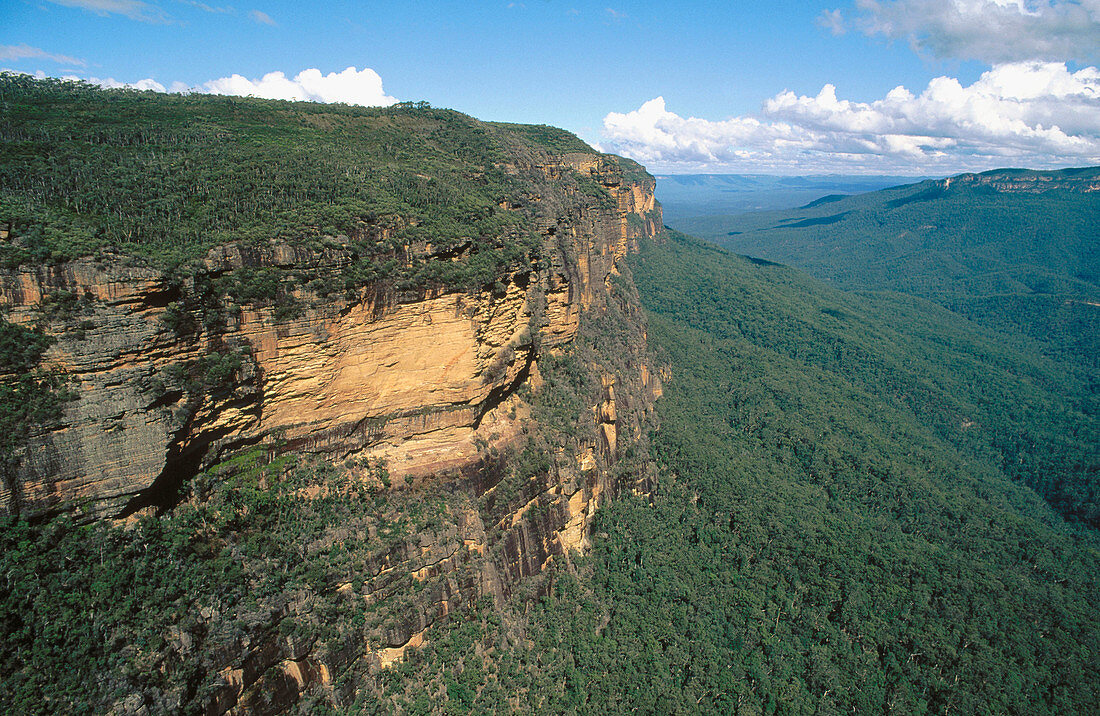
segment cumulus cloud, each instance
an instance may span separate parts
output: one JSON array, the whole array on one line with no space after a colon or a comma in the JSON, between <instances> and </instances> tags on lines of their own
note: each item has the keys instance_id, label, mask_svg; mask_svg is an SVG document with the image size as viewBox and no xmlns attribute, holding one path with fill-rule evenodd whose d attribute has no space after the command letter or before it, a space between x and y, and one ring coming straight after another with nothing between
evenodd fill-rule
<instances>
[{"instance_id":1,"label":"cumulus cloud","mask_svg":"<svg viewBox=\"0 0 1100 716\"><path fill-rule=\"evenodd\" d=\"M353 66L342 71L323 74L316 68L307 69L290 78L280 71L268 73L256 81L237 74L209 81L197 86L190 86L178 81L173 81L167 89L161 82L150 78L127 82L111 78L64 76L65 80L80 80L108 88L127 88L163 92L186 93L192 92L211 94L261 97L265 98L328 103L339 102L364 106L388 106L398 102L396 98L385 94L380 76L369 67L359 71ZM39 70L35 76L41 78L47 77Z\"/></svg>"},{"instance_id":2,"label":"cumulus cloud","mask_svg":"<svg viewBox=\"0 0 1100 716\"><path fill-rule=\"evenodd\" d=\"M135 82L127 82L119 81L111 77L106 78L90 77L80 77L73 75L68 75L61 78L65 80L82 81L97 85L106 88L125 88L141 90L150 90L158 92L167 92L166 88L162 84L151 78L142 79ZM40 71L34 75L40 79L47 76Z\"/></svg>"},{"instance_id":3,"label":"cumulus cloud","mask_svg":"<svg viewBox=\"0 0 1100 716\"><path fill-rule=\"evenodd\" d=\"M857 15L852 25L868 35L908 41L916 51L942 58L972 59L995 63L1029 60L1063 61L1068 60L1087 62L1100 58L1100 0L856 0ZM840 15L822 15L819 24L839 19Z\"/></svg>"},{"instance_id":4,"label":"cumulus cloud","mask_svg":"<svg viewBox=\"0 0 1100 716\"><path fill-rule=\"evenodd\" d=\"M30 46L24 43L20 45L0 45L0 60L42 59L61 64L79 67L86 66L86 61L75 57L47 52L39 48Z\"/></svg>"},{"instance_id":5,"label":"cumulus cloud","mask_svg":"<svg viewBox=\"0 0 1100 716\"><path fill-rule=\"evenodd\" d=\"M50 0L48 1L58 5L83 9L101 16L116 14L124 16L134 20L153 23L167 23L171 20L160 8L138 0Z\"/></svg>"},{"instance_id":6,"label":"cumulus cloud","mask_svg":"<svg viewBox=\"0 0 1100 716\"><path fill-rule=\"evenodd\" d=\"M293 79L287 78L283 72L278 71L269 73L256 81L236 74L207 82L200 86L197 91L216 94L250 96L277 99L325 102L339 102L367 106L388 106L397 102L396 98L386 95L383 89L381 77L372 69L365 68L361 71L351 66L341 72L322 75L320 70L311 68L298 73Z\"/></svg>"},{"instance_id":7,"label":"cumulus cloud","mask_svg":"<svg viewBox=\"0 0 1100 716\"><path fill-rule=\"evenodd\" d=\"M815 96L800 96L787 90L766 101L759 117L736 117L721 121L682 117L668 110L662 97L655 98L629 114L609 113L604 120L605 149L633 157L659 171L691 170L762 171L803 174L833 172L942 173L1016 165L1038 168L1100 163L1100 70L1091 66L1072 73L1064 63L1019 62L996 65L968 87L951 77L935 77L918 96L901 85L870 104L837 98L834 85L827 85Z\"/></svg>"}]
</instances>

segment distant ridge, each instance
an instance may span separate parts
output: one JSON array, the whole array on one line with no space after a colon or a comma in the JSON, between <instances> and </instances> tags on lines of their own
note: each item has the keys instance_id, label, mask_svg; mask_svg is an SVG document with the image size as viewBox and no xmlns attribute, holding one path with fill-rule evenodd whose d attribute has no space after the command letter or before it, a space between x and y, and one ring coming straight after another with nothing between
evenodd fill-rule
<instances>
[{"instance_id":1,"label":"distant ridge","mask_svg":"<svg viewBox=\"0 0 1100 716\"><path fill-rule=\"evenodd\" d=\"M828 203L839 201L845 198L848 195L840 194L831 194L799 207L801 209L808 209Z\"/></svg>"},{"instance_id":2,"label":"distant ridge","mask_svg":"<svg viewBox=\"0 0 1100 716\"><path fill-rule=\"evenodd\" d=\"M674 224L681 219L718 214L732 214L793 208L829 196L841 196L868 192L902 184L909 184L928 177L831 175L827 176L788 176L721 174L657 175L657 197L664 207L666 218Z\"/></svg>"},{"instance_id":3,"label":"distant ridge","mask_svg":"<svg viewBox=\"0 0 1100 716\"><path fill-rule=\"evenodd\" d=\"M854 196L826 196L795 209L682 220L676 228L712 239L732 251L790 264L848 290L895 290L928 298L987 325L1042 341L1047 350L1094 370L1100 368L1100 315L1090 304L1100 300L1100 166L1058 170L1000 169L918 182Z\"/></svg>"}]
</instances>

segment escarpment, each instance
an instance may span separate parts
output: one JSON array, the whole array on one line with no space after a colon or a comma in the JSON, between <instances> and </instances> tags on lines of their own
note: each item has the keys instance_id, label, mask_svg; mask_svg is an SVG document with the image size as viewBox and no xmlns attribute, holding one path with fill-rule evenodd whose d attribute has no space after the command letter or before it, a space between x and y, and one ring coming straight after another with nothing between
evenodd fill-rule
<instances>
[{"instance_id":1,"label":"escarpment","mask_svg":"<svg viewBox=\"0 0 1100 716\"><path fill-rule=\"evenodd\" d=\"M11 323L41 326L56 339L43 364L66 375L71 396L60 422L39 430L19 452L0 494L6 512L36 519L69 512L82 521L168 513L183 500L202 501L191 482L199 475L219 474L221 463L245 452L272 463L287 455L337 467L348 479L389 494L445 494L443 525L381 546L367 540L359 567L327 572L317 593L332 603L383 604L386 617L350 643L284 636L274 630L277 623L312 624L318 617L286 595L263 601L262 617L238 640L218 646L216 683L203 705L208 713L280 712L309 689L322 688L339 702L334 676L351 669L384 670L428 637L435 621L482 598L504 600L521 580L590 547L590 527L599 503L620 490L648 490L649 469L644 460L619 460L626 447L642 444L661 384L646 361L644 320L624 258L663 227L650 176L627 160L584 152L556 154L526 150L498 168L532 188L499 208L522 215L537 232L531 260L508 266L483 286L411 285L384 278L356 283L343 280L365 238L386 239L387 228L363 222L357 236L337 235L307 246L284 240L232 242L214 247L187 271L168 273L131 256L109 251L55 265L21 266L0 275L0 306ZM391 253L398 264L445 267L470 256L470 245L409 241ZM179 637L163 668L200 647L200 636ZM213 608L197 618L205 635L232 616ZM277 287L257 300L245 288L262 280ZM330 489L323 484L294 498L308 501ZM144 693L140 704L184 698ZM562 404L554 392L563 386L573 403ZM120 713L140 703L123 700L114 705ZM345 528L371 534L375 524ZM342 543L338 531L324 548Z\"/></svg>"},{"instance_id":2,"label":"escarpment","mask_svg":"<svg viewBox=\"0 0 1100 716\"><path fill-rule=\"evenodd\" d=\"M38 577L17 583L24 594L8 663L18 687L2 705L54 702L60 710L105 712L268 713L347 706L377 697L390 668L472 619L502 619L511 638L522 639L526 610L591 547L597 508L617 494L651 492L654 471L647 440L667 370L649 363L644 315L625 257L663 230L652 177L634 162L595 152L571 135L554 128L484 123L456 112L409 104L372 108L103 91L73 84L46 85L5 75L3 141L9 144L0 199L0 412L17 433L0 441L0 503L12 541L8 553L43 550ZM45 169L34 159L46 144L59 159ZM18 539L19 529L48 539Z\"/></svg>"},{"instance_id":3,"label":"escarpment","mask_svg":"<svg viewBox=\"0 0 1100 716\"><path fill-rule=\"evenodd\" d=\"M614 159L595 155L567 155L560 164L537 164L508 170L542 175L547 195L531 197L529 208L542 234L542 256L531 265L506 272L487 290L457 290L438 287L404 290L379 282L338 297L316 295L308 283L337 273L350 253L336 238L321 252L278 243L247 247L232 244L211 249L192 276L174 278L126 257L106 255L57 265L6 271L2 278L0 305L13 323L42 324L59 340L46 362L67 374L77 399L68 404L63 424L36 437L21 455L16 481L0 494L6 510L26 514L76 509L91 517L120 517L147 506L168 507L186 477L237 446L263 444L275 452L288 450L385 462L394 480L407 481L423 475L457 471L480 460L479 443L499 449L514 438L528 409L515 391L538 380L539 356L575 341L584 311L606 311L612 278L623 270L621 259L660 227L660 211L652 199L652 185L625 180ZM229 305L230 297L210 294L213 279L240 270L310 277L288 293L295 311L280 313L280 306ZM571 173L597 181L611 199L600 206L554 183ZM404 254L420 253L429 261L449 261L428 246L404 246ZM600 456L613 460L615 444L604 437ZM637 374L618 378L640 382L644 365L639 348ZM600 424L614 431L615 419Z\"/></svg>"},{"instance_id":4,"label":"escarpment","mask_svg":"<svg viewBox=\"0 0 1100 716\"><path fill-rule=\"evenodd\" d=\"M979 189L999 193L1039 194L1054 191L1060 191L1072 193L1089 193L1100 191L1100 171L1093 167L1053 171L999 169L980 173L968 173L929 182L936 188L944 191L963 188Z\"/></svg>"}]
</instances>

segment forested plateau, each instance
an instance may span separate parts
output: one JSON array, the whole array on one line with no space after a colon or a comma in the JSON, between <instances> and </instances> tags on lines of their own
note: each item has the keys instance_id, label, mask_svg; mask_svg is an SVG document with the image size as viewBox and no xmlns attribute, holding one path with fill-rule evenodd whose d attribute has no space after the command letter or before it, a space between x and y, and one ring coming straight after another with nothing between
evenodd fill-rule
<instances>
[{"instance_id":1,"label":"forested plateau","mask_svg":"<svg viewBox=\"0 0 1100 716\"><path fill-rule=\"evenodd\" d=\"M927 296L829 286L783 265L735 255L665 227L649 173L553 127L491 123L417 102L377 108L119 90L0 74L0 610L1 710L11 713L214 714L350 713L1093 713L1100 709L1100 542L1096 534L1100 448L1095 369Z\"/></svg>"}]
</instances>

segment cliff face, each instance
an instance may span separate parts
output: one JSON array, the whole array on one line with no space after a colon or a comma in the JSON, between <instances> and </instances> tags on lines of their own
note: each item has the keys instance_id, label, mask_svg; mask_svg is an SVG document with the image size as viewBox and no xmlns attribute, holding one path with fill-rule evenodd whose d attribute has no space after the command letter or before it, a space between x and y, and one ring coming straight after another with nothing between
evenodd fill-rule
<instances>
[{"instance_id":1,"label":"cliff face","mask_svg":"<svg viewBox=\"0 0 1100 716\"><path fill-rule=\"evenodd\" d=\"M976 174L968 173L935 181L934 184L943 189L967 187L982 188L1002 193L1041 193L1058 190L1076 193L1089 193L1100 191L1100 171L1095 168L1082 168L1061 171L995 170Z\"/></svg>"},{"instance_id":2,"label":"cliff face","mask_svg":"<svg viewBox=\"0 0 1100 716\"><path fill-rule=\"evenodd\" d=\"M290 604L272 605L272 617L223 659L222 685L207 710L279 711L310 685L329 685L331 672L364 660L383 669L423 640L426 627L465 602L508 595L519 578L540 573L551 562L588 547L590 522L601 500L621 489L646 490L645 475L612 479L612 468L624 446L639 441L661 388L657 373L645 363L644 323L623 258L663 226L650 177L611 157L573 152L559 158L504 166L504 171L540 178L525 205L502 207L531 215L543 240L540 260L501 276L490 291L435 290L403 292L384 284L368 285L335 301L300 283L294 290L295 313L287 315L274 306L232 306L208 289L218 278L242 270L276 270L325 279L347 262L349 249L336 238L326 248L308 250L285 244L227 245L208 252L199 269L181 279L125 259L83 259L55 266L8 271L0 277L0 302L11 322L44 325L59 340L46 356L48 365L66 372L76 399L68 402L63 423L34 437L18 457L17 474L0 491L5 511L31 516L69 511L84 519L129 517L139 512L170 509L191 477L244 448L261 449L270 459L289 452L345 466L363 481L374 481L381 467L391 490L453 490L458 496L450 527L375 553L359 596L366 600L391 598L401 577L440 584L398 610L394 622L348 652L326 651L269 634L270 625L294 613ZM597 385L572 434L563 439L553 468L538 472L511 494L499 494L509 450L539 428L530 400L543 388L543 362L569 349L598 321L612 324L626 337L612 350L588 351L586 368ZM430 246L407 246L407 255L438 262L454 259ZM597 195L576 190L577 180L593 182L603 190ZM349 587L336 583L330 595L335 599Z\"/></svg>"},{"instance_id":3,"label":"cliff face","mask_svg":"<svg viewBox=\"0 0 1100 716\"><path fill-rule=\"evenodd\" d=\"M262 443L288 450L385 461L396 480L463 468L477 459L476 441L500 446L512 437L524 408L514 392L538 372L538 350L552 350L575 339L582 311L606 303L611 278L641 235L653 235L661 225L651 186L625 181L612 159L568 154L565 164L522 168L543 173L550 184L569 170L595 178L615 198L615 206L586 206L570 195L532 198L550 258L532 270L504 275L494 292L428 292L418 295L361 291L357 299L329 303L302 287L295 296L306 307L297 317L278 319L273 308L246 308L228 314L227 326L180 337L170 328L167 313L199 290L203 280L241 268L309 269L319 274L339 268L344 258L341 248L309 253L284 244L248 249L232 245L210 251L198 276L178 283L152 269L90 260L7 273L0 278L0 304L14 323L40 322L44 306L59 295L76 297L78 308L48 326L59 341L48 361L68 373L79 399L70 404L64 425L37 438L24 453L17 483L0 491L6 509L29 514L77 506L91 516L116 516L172 498L165 492L233 446ZM198 396L169 380L173 366L189 366L228 346L244 363L231 383Z\"/></svg>"}]
</instances>

